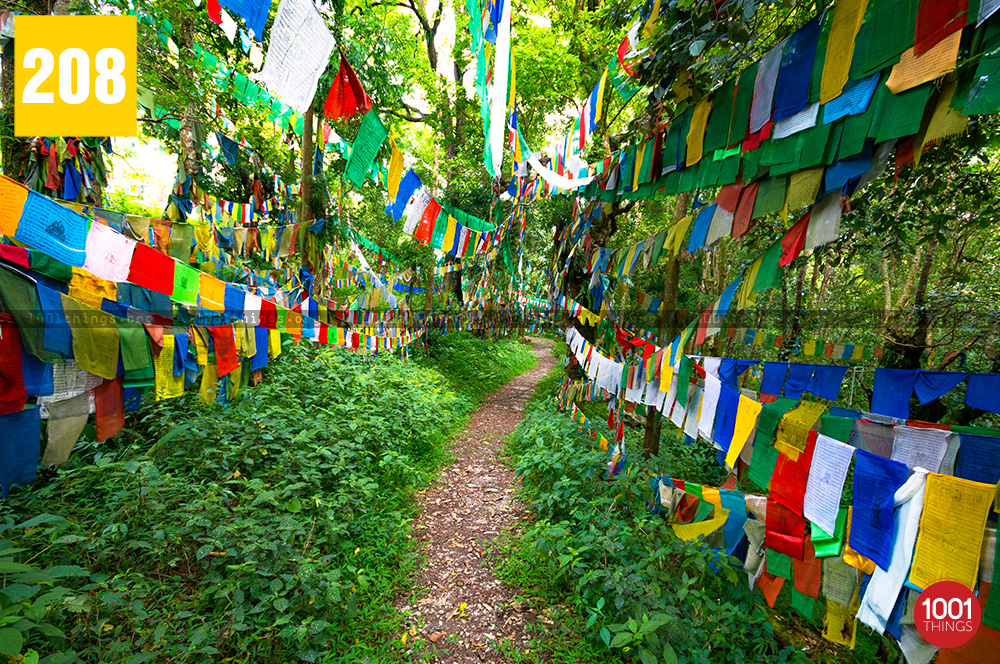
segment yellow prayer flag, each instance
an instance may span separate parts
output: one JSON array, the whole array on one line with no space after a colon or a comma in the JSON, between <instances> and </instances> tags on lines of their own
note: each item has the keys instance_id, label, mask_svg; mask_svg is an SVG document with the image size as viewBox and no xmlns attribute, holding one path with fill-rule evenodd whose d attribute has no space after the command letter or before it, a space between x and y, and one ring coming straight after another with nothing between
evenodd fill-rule
<instances>
[{"instance_id":1,"label":"yellow prayer flag","mask_svg":"<svg viewBox=\"0 0 1000 664\"><path fill-rule=\"evenodd\" d=\"M963 30L957 30L941 40L934 46L918 55L914 55L914 46L903 52L898 63L893 66L886 84L893 94L897 94L938 78L955 69Z\"/></svg>"},{"instance_id":2,"label":"yellow prayer flag","mask_svg":"<svg viewBox=\"0 0 1000 664\"><path fill-rule=\"evenodd\" d=\"M833 9L833 17L827 42L821 84L820 101L824 104L840 96L848 80L854 50L855 40L863 21L867 6L869 0L840 0Z\"/></svg>"},{"instance_id":3,"label":"yellow prayer flag","mask_svg":"<svg viewBox=\"0 0 1000 664\"><path fill-rule=\"evenodd\" d=\"M595 112L595 123L600 121L602 118L604 99L604 95L606 87L606 83L609 74L609 70L606 66L599 82L597 102Z\"/></svg>"},{"instance_id":4,"label":"yellow prayer flag","mask_svg":"<svg viewBox=\"0 0 1000 664\"><path fill-rule=\"evenodd\" d=\"M214 226L206 224L201 225L193 225L195 241L199 250L214 257L218 258L219 253L215 238Z\"/></svg>"},{"instance_id":5,"label":"yellow prayer flag","mask_svg":"<svg viewBox=\"0 0 1000 664\"><path fill-rule=\"evenodd\" d=\"M299 337L302 333L302 317L300 312L290 309L288 309L285 321L285 332Z\"/></svg>"},{"instance_id":6,"label":"yellow prayer flag","mask_svg":"<svg viewBox=\"0 0 1000 664\"><path fill-rule=\"evenodd\" d=\"M827 610L823 626L823 637L830 642L846 646L853 650L855 646L857 629L857 621L855 617L860 605L860 585L855 591L849 608L832 601L827 600Z\"/></svg>"},{"instance_id":7,"label":"yellow prayer flag","mask_svg":"<svg viewBox=\"0 0 1000 664\"><path fill-rule=\"evenodd\" d=\"M787 220L789 214L809 205L815 201L818 194L825 168L819 167L800 171L791 175L786 193L785 207L780 213L783 219Z\"/></svg>"},{"instance_id":8,"label":"yellow prayer flag","mask_svg":"<svg viewBox=\"0 0 1000 664\"><path fill-rule=\"evenodd\" d=\"M762 263L762 257L758 257L747 270L737 290L735 311L740 311L745 309L756 302L756 294L754 294L752 288Z\"/></svg>"},{"instance_id":9,"label":"yellow prayer flag","mask_svg":"<svg viewBox=\"0 0 1000 664\"><path fill-rule=\"evenodd\" d=\"M155 400L161 400L183 396L184 390L184 375L174 376L173 374L175 347L175 335L164 334L163 339L163 347L154 360Z\"/></svg>"},{"instance_id":10,"label":"yellow prayer flag","mask_svg":"<svg viewBox=\"0 0 1000 664\"><path fill-rule=\"evenodd\" d=\"M79 267L71 267L72 277L67 289L69 296L96 308L100 309L105 298L115 302L117 294L117 283L99 278Z\"/></svg>"},{"instance_id":11,"label":"yellow prayer flag","mask_svg":"<svg viewBox=\"0 0 1000 664\"><path fill-rule=\"evenodd\" d=\"M661 258L672 258L680 254L683 246L683 241L694 218L693 214L683 218L668 229L666 238L663 246L666 254Z\"/></svg>"},{"instance_id":12,"label":"yellow prayer flag","mask_svg":"<svg viewBox=\"0 0 1000 664\"><path fill-rule=\"evenodd\" d=\"M738 401L738 406L733 435L725 461L728 468L735 468L735 463L747 442L756 425L757 419L762 409L762 404L741 394Z\"/></svg>"},{"instance_id":13,"label":"yellow prayer flag","mask_svg":"<svg viewBox=\"0 0 1000 664\"><path fill-rule=\"evenodd\" d=\"M915 141L914 158L917 165L927 144L943 138L961 133L967 128L969 120L958 111L951 107L951 101L957 87L957 78L946 82L939 94L936 106L926 127L919 132Z\"/></svg>"},{"instance_id":14,"label":"yellow prayer flag","mask_svg":"<svg viewBox=\"0 0 1000 664\"><path fill-rule=\"evenodd\" d=\"M695 523L685 524L670 524L676 536L684 540L691 540L699 536L705 536L714 532L724 525L728 517L729 511L721 507L714 507L714 516L710 519Z\"/></svg>"},{"instance_id":15,"label":"yellow prayer flag","mask_svg":"<svg viewBox=\"0 0 1000 664\"><path fill-rule=\"evenodd\" d=\"M205 273L201 273L199 285L199 306L203 307L217 313L224 313L224 302L225 282Z\"/></svg>"},{"instance_id":16,"label":"yellow prayer flag","mask_svg":"<svg viewBox=\"0 0 1000 664\"><path fill-rule=\"evenodd\" d=\"M924 502L909 580L915 587L926 588L940 580L955 580L971 590L976 588L981 549L986 523L994 497L996 486L936 473L928 473Z\"/></svg>"},{"instance_id":17,"label":"yellow prayer flag","mask_svg":"<svg viewBox=\"0 0 1000 664\"><path fill-rule=\"evenodd\" d=\"M213 403L217 400L218 394L218 366L214 363L205 366L199 388L199 396L202 401L208 403Z\"/></svg>"},{"instance_id":18,"label":"yellow prayer flag","mask_svg":"<svg viewBox=\"0 0 1000 664\"><path fill-rule=\"evenodd\" d=\"M687 151L685 164L690 167L702 159L704 137L708 116L712 106L712 102L706 98L702 100L695 106L692 117L689 132L686 138Z\"/></svg>"},{"instance_id":19,"label":"yellow prayer flag","mask_svg":"<svg viewBox=\"0 0 1000 664\"><path fill-rule=\"evenodd\" d=\"M13 237L18 227L21 214L29 193L27 188L9 178L0 176L0 225L0 235Z\"/></svg>"},{"instance_id":20,"label":"yellow prayer flag","mask_svg":"<svg viewBox=\"0 0 1000 664\"><path fill-rule=\"evenodd\" d=\"M660 374L660 392L669 393L670 388L673 377L674 371L673 367L670 363L670 353L668 349L665 349L662 359Z\"/></svg>"},{"instance_id":21,"label":"yellow prayer flag","mask_svg":"<svg viewBox=\"0 0 1000 664\"><path fill-rule=\"evenodd\" d=\"M809 432L826 410L826 405L817 402L801 401L798 407L784 414L779 422L774 448L794 461L798 459L798 455L806 449Z\"/></svg>"},{"instance_id":22,"label":"yellow prayer flag","mask_svg":"<svg viewBox=\"0 0 1000 664\"><path fill-rule=\"evenodd\" d=\"M269 359L276 359L281 353L281 339L280 332L276 330L268 330L268 349Z\"/></svg>"},{"instance_id":23,"label":"yellow prayer flag","mask_svg":"<svg viewBox=\"0 0 1000 664\"><path fill-rule=\"evenodd\" d=\"M643 161L646 148L646 141L642 141L637 151L635 165L633 172L632 192L638 191L641 168L640 167Z\"/></svg>"},{"instance_id":24,"label":"yellow prayer flag","mask_svg":"<svg viewBox=\"0 0 1000 664\"><path fill-rule=\"evenodd\" d=\"M815 340L809 340L804 343L802 353L805 356L815 356L816 352L816 346L817 344Z\"/></svg>"},{"instance_id":25,"label":"yellow prayer flag","mask_svg":"<svg viewBox=\"0 0 1000 664\"><path fill-rule=\"evenodd\" d=\"M654 0L653 5L649 19L645 23L642 34L643 40L652 37L653 31L658 19L660 11L661 0Z\"/></svg>"},{"instance_id":26,"label":"yellow prayer flag","mask_svg":"<svg viewBox=\"0 0 1000 664\"><path fill-rule=\"evenodd\" d=\"M390 136L389 140L391 148L391 156L388 168L387 185L390 200L395 200L397 196L403 165L403 156L392 136Z\"/></svg>"}]
</instances>

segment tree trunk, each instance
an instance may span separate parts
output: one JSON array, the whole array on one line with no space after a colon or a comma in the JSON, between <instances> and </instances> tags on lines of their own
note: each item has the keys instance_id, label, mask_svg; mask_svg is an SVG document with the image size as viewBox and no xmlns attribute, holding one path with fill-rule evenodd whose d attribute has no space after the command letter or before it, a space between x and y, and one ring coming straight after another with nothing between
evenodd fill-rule
<instances>
[{"instance_id":1,"label":"tree trunk","mask_svg":"<svg viewBox=\"0 0 1000 664\"><path fill-rule=\"evenodd\" d=\"M670 351L665 346L677 333L676 299L679 280L679 257L675 255L668 260L665 271L658 334L658 344L665 353ZM643 447L644 459L659 454L662 414L650 407L647 410ZM676 197L673 218L675 224L685 216L689 202L689 193L681 193Z\"/></svg>"}]
</instances>

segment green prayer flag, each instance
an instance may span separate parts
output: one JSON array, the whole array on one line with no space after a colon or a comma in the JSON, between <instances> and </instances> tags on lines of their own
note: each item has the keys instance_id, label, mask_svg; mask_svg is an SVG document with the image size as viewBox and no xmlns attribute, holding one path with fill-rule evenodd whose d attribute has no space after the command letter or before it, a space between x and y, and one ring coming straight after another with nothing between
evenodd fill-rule
<instances>
[{"instance_id":1,"label":"green prayer flag","mask_svg":"<svg viewBox=\"0 0 1000 664\"><path fill-rule=\"evenodd\" d=\"M38 272L55 280L64 283L69 283L73 275L71 267L39 251L31 250L29 262L31 270Z\"/></svg>"},{"instance_id":2,"label":"green prayer flag","mask_svg":"<svg viewBox=\"0 0 1000 664\"><path fill-rule=\"evenodd\" d=\"M817 602L817 600L792 588L791 591L791 599L790 606L801 614L810 623L814 622L814 618Z\"/></svg>"},{"instance_id":3,"label":"green prayer flag","mask_svg":"<svg viewBox=\"0 0 1000 664\"><path fill-rule=\"evenodd\" d=\"M442 248L443 242L448 225L449 214L442 206L434 225L431 238L429 244L430 247L438 249Z\"/></svg>"},{"instance_id":4,"label":"green prayer flag","mask_svg":"<svg viewBox=\"0 0 1000 664\"><path fill-rule=\"evenodd\" d=\"M846 526L846 522L848 511L847 507L840 507L835 524L835 532L831 534L827 533L814 523L810 521L811 535L811 539L815 552L816 558L839 556L841 551Z\"/></svg>"},{"instance_id":5,"label":"green prayer flag","mask_svg":"<svg viewBox=\"0 0 1000 664\"><path fill-rule=\"evenodd\" d=\"M677 400L680 404L686 404L688 399L689 383L693 364L690 358L685 353L681 356L678 374L678 381L676 394Z\"/></svg>"},{"instance_id":6,"label":"green prayer flag","mask_svg":"<svg viewBox=\"0 0 1000 664\"><path fill-rule=\"evenodd\" d=\"M649 183L652 178L652 166L655 149L655 141L652 139L646 142L641 163L639 165L639 184Z\"/></svg>"},{"instance_id":7,"label":"green prayer flag","mask_svg":"<svg viewBox=\"0 0 1000 664\"><path fill-rule=\"evenodd\" d=\"M759 60L750 66L740 75L736 90L736 95L733 103L732 116L727 145L732 146L744 140L748 128L753 92Z\"/></svg>"},{"instance_id":8,"label":"green prayer flag","mask_svg":"<svg viewBox=\"0 0 1000 664\"><path fill-rule=\"evenodd\" d=\"M877 143L914 134L919 131L926 107L935 88L934 83L928 83L894 95L885 85L880 85L881 91L877 98L879 102L874 121L869 131L869 136L874 136Z\"/></svg>"},{"instance_id":9,"label":"green prayer flag","mask_svg":"<svg viewBox=\"0 0 1000 664\"><path fill-rule=\"evenodd\" d=\"M736 78L731 78L722 85L713 97L711 110L706 125L703 146L704 155L719 149L723 149L727 147L734 103L733 97Z\"/></svg>"},{"instance_id":10,"label":"green prayer flag","mask_svg":"<svg viewBox=\"0 0 1000 664\"><path fill-rule=\"evenodd\" d=\"M844 443L846 444L853 430L855 420L850 418L833 416L833 415L821 415L819 433Z\"/></svg>"},{"instance_id":11,"label":"green prayer flag","mask_svg":"<svg viewBox=\"0 0 1000 664\"><path fill-rule=\"evenodd\" d=\"M388 134L374 108L365 114L351 150L351 155L345 168L345 175L349 181L357 187L363 186L366 176Z\"/></svg>"},{"instance_id":12,"label":"green prayer flag","mask_svg":"<svg viewBox=\"0 0 1000 664\"><path fill-rule=\"evenodd\" d=\"M834 16L834 11L827 11L823 16L821 28L817 43L817 47L810 79L810 88L808 96L808 102L813 103L820 101L822 76L825 64L828 40Z\"/></svg>"},{"instance_id":13,"label":"green prayer flag","mask_svg":"<svg viewBox=\"0 0 1000 664\"><path fill-rule=\"evenodd\" d=\"M174 289L171 297L176 301L186 304L193 305L197 304L200 280L200 271L183 264L179 263L175 265L174 274Z\"/></svg>"},{"instance_id":14,"label":"green prayer flag","mask_svg":"<svg viewBox=\"0 0 1000 664\"><path fill-rule=\"evenodd\" d=\"M142 325L125 319L116 318L119 333L121 353L124 370L124 380L125 386L135 388L153 386L155 382L154 369L147 335Z\"/></svg>"},{"instance_id":15,"label":"green prayer flag","mask_svg":"<svg viewBox=\"0 0 1000 664\"><path fill-rule=\"evenodd\" d=\"M627 103L642 89L633 85L628 80L627 74L620 70L617 56L608 64L609 79L621 98Z\"/></svg>"},{"instance_id":16,"label":"green prayer flag","mask_svg":"<svg viewBox=\"0 0 1000 664\"><path fill-rule=\"evenodd\" d=\"M864 22L856 37L854 53L850 71L850 80L858 80L897 62L901 54L914 45L917 11L920 0L880 0L876 2L869 2Z\"/></svg>"},{"instance_id":17,"label":"green prayer flag","mask_svg":"<svg viewBox=\"0 0 1000 664\"><path fill-rule=\"evenodd\" d=\"M787 176L778 176L769 178L761 181L755 201L752 216L758 218L781 211L784 206L788 179Z\"/></svg>"},{"instance_id":18,"label":"green prayer flag","mask_svg":"<svg viewBox=\"0 0 1000 664\"><path fill-rule=\"evenodd\" d=\"M788 580L792 580L792 567L790 555L778 552L770 548L766 548L766 571L770 574Z\"/></svg>"},{"instance_id":19,"label":"green prayer flag","mask_svg":"<svg viewBox=\"0 0 1000 664\"><path fill-rule=\"evenodd\" d=\"M983 624L995 630L1000 630L1000 584L1000 551L1000 545L995 547L993 566L993 573L991 579L991 591L983 611Z\"/></svg>"},{"instance_id":20,"label":"green prayer flag","mask_svg":"<svg viewBox=\"0 0 1000 664\"><path fill-rule=\"evenodd\" d=\"M780 285L782 271L779 263L782 253L781 241L777 240L764 253L752 287L752 293L759 293L770 288Z\"/></svg>"}]
</instances>

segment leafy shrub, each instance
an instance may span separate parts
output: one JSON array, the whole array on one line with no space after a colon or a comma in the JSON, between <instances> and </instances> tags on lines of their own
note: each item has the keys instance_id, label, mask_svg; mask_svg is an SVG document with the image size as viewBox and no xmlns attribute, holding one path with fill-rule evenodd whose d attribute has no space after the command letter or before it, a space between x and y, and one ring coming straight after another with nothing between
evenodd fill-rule
<instances>
[{"instance_id":1,"label":"leafy shrub","mask_svg":"<svg viewBox=\"0 0 1000 664\"><path fill-rule=\"evenodd\" d=\"M313 662L360 658L385 649L386 636L399 628L390 603L418 562L406 525L413 516L412 490L424 486L445 457L448 435L460 426L478 394L499 384L534 357L520 344L500 344L510 361L491 367L494 345L461 339L456 342L472 367L490 367L476 374L461 370L462 394L437 367L462 369L458 361L438 362L430 356L407 362L388 355L373 358L332 348L290 344L260 386L242 392L229 408L201 403L194 394L151 404L131 419L126 430L107 443L81 442L70 462L47 479L15 492L2 510L29 515L56 511L67 517L56 534L32 529L9 539L17 558L43 554L47 565L78 565L91 571L71 596L56 598L67 645L64 649L28 630L26 644L40 652L63 652L62 661L113 662ZM58 537L61 546L45 550Z\"/></svg>"}]
</instances>

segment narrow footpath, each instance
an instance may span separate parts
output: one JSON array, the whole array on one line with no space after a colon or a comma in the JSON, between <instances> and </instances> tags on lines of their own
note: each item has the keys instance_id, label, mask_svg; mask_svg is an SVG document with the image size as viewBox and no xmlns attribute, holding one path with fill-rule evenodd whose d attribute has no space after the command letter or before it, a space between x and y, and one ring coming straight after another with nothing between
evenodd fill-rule
<instances>
[{"instance_id":1,"label":"narrow footpath","mask_svg":"<svg viewBox=\"0 0 1000 664\"><path fill-rule=\"evenodd\" d=\"M539 359L536 366L487 396L479 409L472 414L466 428L454 437L451 448L456 460L444 469L435 484L419 495L421 511L414 529L427 563L414 580L414 592L397 600L397 606L415 630L415 636L407 635L407 645L416 660L456 664L510 661L502 654L505 649L520 651L526 639L524 623L537 621L536 615L514 606L515 591L499 582L486 559L486 551L505 529L524 517L524 506L514 496L518 480L513 472L499 457L506 437L517 427L536 385L555 365L550 340L532 339L532 350Z\"/></svg>"}]
</instances>

